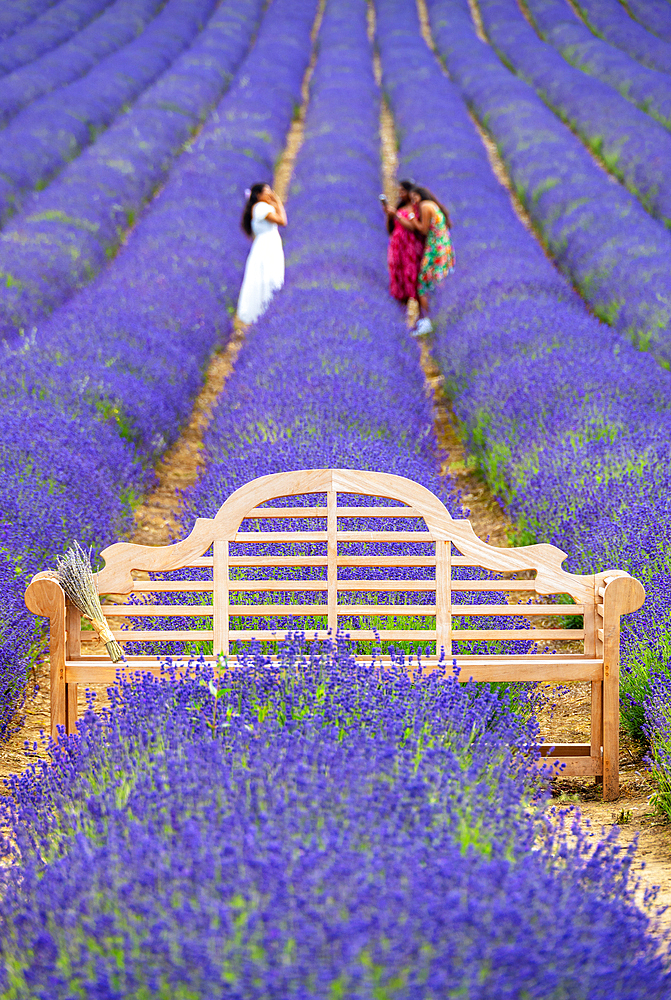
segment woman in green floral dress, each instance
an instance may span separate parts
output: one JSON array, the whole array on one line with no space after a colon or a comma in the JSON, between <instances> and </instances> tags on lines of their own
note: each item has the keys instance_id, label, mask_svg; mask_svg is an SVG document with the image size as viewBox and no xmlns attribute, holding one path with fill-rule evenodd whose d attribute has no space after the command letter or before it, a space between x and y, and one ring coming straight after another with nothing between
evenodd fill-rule
<instances>
[{"instance_id":1,"label":"woman in green floral dress","mask_svg":"<svg viewBox=\"0 0 671 1000\"><path fill-rule=\"evenodd\" d=\"M425 236L425 246L418 277L417 294L420 316L412 335L419 336L432 332L432 325L428 315L429 308L428 295L455 267L455 258L450 236L450 221L448 212L440 202L425 188L415 185L410 195L414 211L407 218L398 218L401 225Z\"/></svg>"}]
</instances>

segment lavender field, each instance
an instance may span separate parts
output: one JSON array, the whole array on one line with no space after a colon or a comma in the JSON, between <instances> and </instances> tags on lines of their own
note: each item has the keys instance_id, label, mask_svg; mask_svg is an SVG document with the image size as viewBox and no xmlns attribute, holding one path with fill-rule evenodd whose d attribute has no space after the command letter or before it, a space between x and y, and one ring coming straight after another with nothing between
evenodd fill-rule
<instances>
[{"instance_id":1,"label":"lavender field","mask_svg":"<svg viewBox=\"0 0 671 1000\"><path fill-rule=\"evenodd\" d=\"M173 497L173 517L187 535L196 517L211 517L237 488L266 473L334 467L396 473L432 489L456 518L469 514L440 435L426 379L427 356L436 365L472 470L512 523L510 544L552 543L568 554L564 567L575 574L622 568L645 584L647 602L623 621L620 722L650 786L652 810L671 820L671 2L661 0L34 0L11 0L0 11L0 748L20 740L46 646L46 625L24 606L25 585L76 540L97 553L116 539L133 537L162 460L182 440L196 399L218 357L233 359L202 436L196 481ZM653 891L637 884L634 849L552 807L549 774L537 767L540 713L549 711L547 688L458 683L448 663L426 678L404 669L417 650L407 645L383 674L341 633L318 648L295 634L272 667L259 648L234 667L194 661L186 676L120 678L104 708L92 697L75 733L51 742L48 755L9 779L0 800L0 998L8 1000L269 998L331 1000L658 1000L671 996L670 952ZM434 331L421 348L388 291L387 234L377 195L395 172L430 187L450 211L457 264L432 301ZM239 224L246 188L289 169L286 283L261 318L242 332L234 319L249 243ZM381 140L381 116L394 130L396 163ZM411 587L412 575L402 604L429 602ZM512 652L531 655L531 640Z\"/></svg>"}]
</instances>

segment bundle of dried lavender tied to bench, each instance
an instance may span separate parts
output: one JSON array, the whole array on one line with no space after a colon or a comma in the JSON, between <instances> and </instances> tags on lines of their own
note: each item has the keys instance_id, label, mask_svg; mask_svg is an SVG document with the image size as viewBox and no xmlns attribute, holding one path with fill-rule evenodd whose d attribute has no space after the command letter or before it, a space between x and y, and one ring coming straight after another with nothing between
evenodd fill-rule
<instances>
[{"instance_id":1,"label":"bundle of dried lavender tied to bench","mask_svg":"<svg viewBox=\"0 0 671 1000\"><path fill-rule=\"evenodd\" d=\"M114 638L103 612L91 566L90 553L86 553L79 543L75 542L64 554L57 557L57 569L54 574L69 599L92 625L99 637L105 644L108 653L113 662L119 662L123 657L123 652L119 644Z\"/></svg>"}]
</instances>

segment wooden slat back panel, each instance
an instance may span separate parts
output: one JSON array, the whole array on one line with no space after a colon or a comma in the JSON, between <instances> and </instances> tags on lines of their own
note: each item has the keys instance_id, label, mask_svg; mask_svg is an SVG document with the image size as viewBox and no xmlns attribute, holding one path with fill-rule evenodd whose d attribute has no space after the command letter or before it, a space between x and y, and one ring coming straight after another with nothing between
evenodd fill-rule
<instances>
[{"instance_id":1,"label":"wooden slat back panel","mask_svg":"<svg viewBox=\"0 0 671 1000\"><path fill-rule=\"evenodd\" d=\"M155 548L118 543L103 553L108 563L100 575L99 589L137 595L117 608L121 638L127 643L179 640L213 642L213 651L225 653L246 639L272 639L299 629L320 637L341 627L364 644L360 652L369 652L378 632L383 642L430 643L434 652L465 653L468 640L510 642L588 637L597 652L594 626L571 630L561 627L565 613L583 614L583 606L511 604L513 594L528 600L555 593L568 593L583 601L593 593L593 577L576 577L561 570L562 552L546 545L501 550L476 538L469 521L453 519L440 500L424 488L401 477L348 470L316 470L263 477L233 493L213 519L198 519L190 537L174 545ZM134 580L134 568L159 576L156 580ZM105 609L110 619L116 617L113 604ZM168 578L177 569L181 579Z\"/></svg>"}]
</instances>

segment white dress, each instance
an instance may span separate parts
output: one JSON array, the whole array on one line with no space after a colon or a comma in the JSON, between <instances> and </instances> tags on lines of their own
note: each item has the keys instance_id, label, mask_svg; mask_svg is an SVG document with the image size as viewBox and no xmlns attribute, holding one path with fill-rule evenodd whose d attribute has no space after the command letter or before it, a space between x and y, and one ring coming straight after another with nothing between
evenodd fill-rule
<instances>
[{"instance_id":1,"label":"white dress","mask_svg":"<svg viewBox=\"0 0 671 1000\"><path fill-rule=\"evenodd\" d=\"M252 228L254 235L254 240L246 262L244 275L238 303L237 313L240 320L247 324L254 322L264 313L274 293L283 286L285 270L283 247L277 224L266 220L266 216L274 209L266 202L257 202L252 209Z\"/></svg>"}]
</instances>

